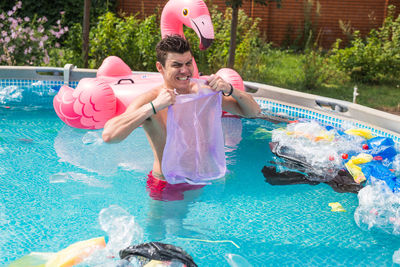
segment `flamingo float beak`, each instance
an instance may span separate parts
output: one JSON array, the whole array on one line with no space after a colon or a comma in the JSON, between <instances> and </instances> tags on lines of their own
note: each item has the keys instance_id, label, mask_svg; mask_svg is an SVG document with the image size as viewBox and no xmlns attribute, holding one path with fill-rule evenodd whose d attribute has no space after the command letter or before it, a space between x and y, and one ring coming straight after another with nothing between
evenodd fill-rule
<instances>
[{"instance_id":1,"label":"flamingo float beak","mask_svg":"<svg viewBox=\"0 0 400 267\"><path fill-rule=\"evenodd\" d=\"M211 46L212 43L214 39L214 31L213 26L210 15L203 15L196 18L191 19L191 24L192 28L196 33L198 36L200 40L200 44L199 46L200 50L204 50Z\"/></svg>"},{"instance_id":2,"label":"flamingo float beak","mask_svg":"<svg viewBox=\"0 0 400 267\"><path fill-rule=\"evenodd\" d=\"M200 42L199 46L200 50L205 50L209 47L210 47L212 43L214 40L215 39L210 39L202 37L200 40Z\"/></svg>"}]
</instances>

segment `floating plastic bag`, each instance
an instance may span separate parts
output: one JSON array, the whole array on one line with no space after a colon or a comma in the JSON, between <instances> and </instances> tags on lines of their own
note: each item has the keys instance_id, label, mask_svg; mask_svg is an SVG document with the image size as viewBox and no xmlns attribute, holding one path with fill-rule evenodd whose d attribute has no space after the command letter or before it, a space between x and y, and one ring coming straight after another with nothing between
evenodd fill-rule
<instances>
[{"instance_id":1,"label":"floating plastic bag","mask_svg":"<svg viewBox=\"0 0 400 267\"><path fill-rule=\"evenodd\" d=\"M377 179L385 181L388 187L394 192L400 192L400 181L393 172L392 172L386 167L379 162L377 161L372 161L367 163L366 163L361 166L362 170L366 177L373 177Z\"/></svg>"},{"instance_id":2,"label":"floating plastic bag","mask_svg":"<svg viewBox=\"0 0 400 267\"><path fill-rule=\"evenodd\" d=\"M197 264L193 260L191 256L181 248L170 244L166 244L158 242L151 242L127 247L119 252L120 258L129 262L135 263L135 266L176 266L197 267Z\"/></svg>"},{"instance_id":3,"label":"floating plastic bag","mask_svg":"<svg viewBox=\"0 0 400 267\"><path fill-rule=\"evenodd\" d=\"M222 111L221 104L221 95L206 88L201 88L197 94L178 95L176 98L176 103L168 108L167 131L167 138L162 161L162 171L167 181L172 184L187 182L193 184L205 183L205 181L220 178L224 176L226 171L226 166L223 135L221 121L221 115Z\"/></svg>"}]
</instances>

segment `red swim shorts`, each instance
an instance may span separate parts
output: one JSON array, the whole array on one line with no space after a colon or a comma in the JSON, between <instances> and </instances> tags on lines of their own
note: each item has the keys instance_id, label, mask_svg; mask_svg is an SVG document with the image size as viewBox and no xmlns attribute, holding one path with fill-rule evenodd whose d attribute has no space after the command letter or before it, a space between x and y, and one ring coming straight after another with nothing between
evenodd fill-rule
<instances>
[{"instance_id":1,"label":"red swim shorts","mask_svg":"<svg viewBox=\"0 0 400 267\"><path fill-rule=\"evenodd\" d=\"M149 193L150 197L155 200L168 201L184 200L184 192L186 191L199 189L205 186L203 185L193 185L185 183L173 184L169 184L166 180L161 180L153 176L152 171L148 174L146 188Z\"/></svg>"}]
</instances>

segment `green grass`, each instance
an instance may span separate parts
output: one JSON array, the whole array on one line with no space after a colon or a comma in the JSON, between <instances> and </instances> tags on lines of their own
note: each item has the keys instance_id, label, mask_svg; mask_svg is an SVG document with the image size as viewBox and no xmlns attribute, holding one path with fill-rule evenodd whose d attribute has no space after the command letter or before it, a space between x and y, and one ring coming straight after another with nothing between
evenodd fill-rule
<instances>
[{"instance_id":1,"label":"green grass","mask_svg":"<svg viewBox=\"0 0 400 267\"><path fill-rule=\"evenodd\" d=\"M239 73L243 73L244 80L253 81L284 88L308 93L352 102L354 86L358 87L357 103L366 106L377 109L393 112L400 112L400 83L375 85L373 84L357 84L351 81L343 74L335 73L318 86L310 90L304 88L302 80L304 76L302 55L290 52L272 49L267 54L259 55L252 69L245 65Z\"/></svg>"}]
</instances>

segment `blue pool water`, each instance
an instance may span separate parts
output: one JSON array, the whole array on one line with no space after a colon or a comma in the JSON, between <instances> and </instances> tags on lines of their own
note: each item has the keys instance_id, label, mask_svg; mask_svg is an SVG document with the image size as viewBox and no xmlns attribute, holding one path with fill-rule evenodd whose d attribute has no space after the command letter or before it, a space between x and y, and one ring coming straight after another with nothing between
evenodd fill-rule
<instances>
[{"instance_id":1,"label":"blue pool water","mask_svg":"<svg viewBox=\"0 0 400 267\"><path fill-rule=\"evenodd\" d=\"M379 231L364 231L356 226L353 215L358 204L357 195L349 193L342 194L334 192L326 183L314 186L306 185L272 186L265 182L261 170L273 157L268 146L270 139L253 134L260 127L269 130L282 126L259 120L224 119L225 132L227 141L226 152L229 172L226 177L200 189L185 191L183 200L162 201L152 198L147 187L147 174L151 170L152 156L145 137L143 129L139 128L125 141L117 145L103 144L100 139L101 131L89 131L73 129L63 124L51 109L27 110L2 107L0 113L0 266L6 265L12 261L31 252L56 252L75 242L99 236L110 238L102 228L99 221L100 212L111 207L122 209L134 217L137 228L128 228L128 234L123 232L124 224L117 225L122 230L113 236L130 236L133 243L159 241L176 245L187 251L199 266L230 266L224 256L228 254L237 255L254 266L298 265L305 266L393 266L392 255L400 246L399 238ZM330 202L340 202L347 212L331 212ZM180 194L175 192L171 197L179 200Z\"/></svg>"}]
</instances>

